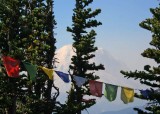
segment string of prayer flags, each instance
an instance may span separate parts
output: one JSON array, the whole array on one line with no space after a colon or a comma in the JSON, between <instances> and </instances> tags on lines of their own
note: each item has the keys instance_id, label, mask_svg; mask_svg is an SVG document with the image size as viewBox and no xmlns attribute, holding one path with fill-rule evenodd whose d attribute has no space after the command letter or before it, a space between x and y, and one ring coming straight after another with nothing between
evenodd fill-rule
<instances>
[{"instance_id":1,"label":"string of prayer flags","mask_svg":"<svg viewBox=\"0 0 160 114\"><path fill-rule=\"evenodd\" d=\"M69 78L69 74L64 73L59 71L55 71L56 73L64 82L69 83L70 82Z\"/></svg>"},{"instance_id":2,"label":"string of prayer flags","mask_svg":"<svg viewBox=\"0 0 160 114\"><path fill-rule=\"evenodd\" d=\"M30 77L30 80L35 81L36 79L37 70L37 66L32 64L28 62L23 62L24 65L26 69L27 70Z\"/></svg>"},{"instance_id":3,"label":"string of prayer flags","mask_svg":"<svg viewBox=\"0 0 160 114\"><path fill-rule=\"evenodd\" d=\"M133 102L134 100L134 90L130 88L124 87L122 87L121 90L121 99L124 103L125 104L130 103L128 102Z\"/></svg>"},{"instance_id":4,"label":"string of prayer flags","mask_svg":"<svg viewBox=\"0 0 160 114\"><path fill-rule=\"evenodd\" d=\"M114 101L116 99L118 86L109 84L105 84L105 88L104 95L109 101Z\"/></svg>"},{"instance_id":5,"label":"string of prayer flags","mask_svg":"<svg viewBox=\"0 0 160 114\"><path fill-rule=\"evenodd\" d=\"M100 97L102 97L102 93L103 83L101 82L95 81L93 80L89 80L89 85L90 93L95 96Z\"/></svg>"},{"instance_id":6,"label":"string of prayer flags","mask_svg":"<svg viewBox=\"0 0 160 114\"><path fill-rule=\"evenodd\" d=\"M9 77L19 77L20 67L20 61L8 56L2 56L2 61L6 70L7 73ZM93 80L89 80L89 84L90 94L97 97L102 97L103 82L101 82ZM107 84L105 82L105 88L104 95L109 101L113 101L116 99L118 87L117 85ZM134 101L134 89L133 89L126 87L121 87L121 100L126 104ZM30 80L35 81L36 79L37 69L37 65L34 65L28 62L23 62L24 66L25 67L27 71L29 76L28 76ZM73 79L78 87L80 87L88 81L87 79L80 76L73 76ZM148 98L151 96L152 92L154 92L158 94L160 94L160 89L154 90L150 90L146 89L148 90L140 90L140 91L143 96L143 97ZM64 73L60 71L55 71L55 72L65 83L69 83L70 82L69 78L69 74ZM49 78L51 80L53 80L54 75L53 74L54 70L53 69L49 69L45 67L40 66L40 67ZM82 102L89 102L94 101L94 99L82 99ZM1 67L0 69L1 70ZM1 74L1 71L0 72Z\"/></svg>"},{"instance_id":7,"label":"string of prayer flags","mask_svg":"<svg viewBox=\"0 0 160 114\"><path fill-rule=\"evenodd\" d=\"M19 77L20 63L20 61L8 56L4 56L2 57L3 63L4 65L7 73L9 77L14 77L15 78Z\"/></svg>"},{"instance_id":8,"label":"string of prayer flags","mask_svg":"<svg viewBox=\"0 0 160 114\"><path fill-rule=\"evenodd\" d=\"M54 70L53 69L49 69L45 67L40 67L47 75L51 81L52 79L53 81L53 74Z\"/></svg>"},{"instance_id":9,"label":"string of prayer flags","mask_svg":"<svg viewBox=\"0 0 160 114\"><path fill-rule=\"evenodd\" d=\"M82 77L77 76L73 76L74 81L75 81L77 86L80 87L87 81L87 79Z\"/></svg>"}]
</instances>

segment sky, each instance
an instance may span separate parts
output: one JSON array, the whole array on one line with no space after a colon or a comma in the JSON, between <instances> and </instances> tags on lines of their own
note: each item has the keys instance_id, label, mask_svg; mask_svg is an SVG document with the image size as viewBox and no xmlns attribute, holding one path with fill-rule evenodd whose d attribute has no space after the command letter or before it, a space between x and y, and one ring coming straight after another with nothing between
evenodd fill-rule
<instances>
[{"instance_id":1,"label":"sky","mask_svg":"<svg viewBox=\"0 0 160 114\"><path fill-rule=\"evenodd\" d=\"M97 8L99 8L103 11L96 18L97 20L102 22L103 25L99 26L93 29L95 29L97 34L96 41L96 46L106 49L111 55L117 59L123 62L131 69L142 69L145 63L146 64L154 64L154 62L141 56L141 53L150 46L149 43L151 40L151 34L148 30L142 29L138 24L147 18L153 17L149 10L150 8L154 8L159 5L158 0L94 0L94 1L90 6L93 10ZM75 0L55 0L54 5L55 18L57 23L55 31L56 35L57 42L56 44L57 48L59 48L63 46L68 44L72 44L73 40L72 39L71 33L67 32L66 30L67 26L71 27L72 23L72 21L73 9L75 4Z\"/></svg>"}]
</instances>

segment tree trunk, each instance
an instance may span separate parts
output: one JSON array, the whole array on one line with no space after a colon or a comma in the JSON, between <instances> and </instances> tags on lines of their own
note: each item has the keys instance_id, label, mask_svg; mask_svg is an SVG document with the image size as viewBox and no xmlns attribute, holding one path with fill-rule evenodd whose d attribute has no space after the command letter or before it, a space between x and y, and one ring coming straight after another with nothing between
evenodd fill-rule
<instances>
[{"instance_id":1,"label":"tree trunk","mask_svg":"<svg viewBox=\"0 0 160 114\"><path fill-rule=\"evenodd\" d=\"M17 98L18 97L14 96L12 97L13 101L11 105L8 109L8 114L16 114L16 102Z\"/></svg>"},{"instance_id":2,"label":"tree trunk","mask_svg":"<svg viewBox=\"0 0 160 114\"><path fill-rule=\"evenodd\" d=\"M81 88L77 87L77 105L81 105L82 97L81 92ZM77 114L81 114L81 109L77 111Z\"/></svg>"}]
</instances>

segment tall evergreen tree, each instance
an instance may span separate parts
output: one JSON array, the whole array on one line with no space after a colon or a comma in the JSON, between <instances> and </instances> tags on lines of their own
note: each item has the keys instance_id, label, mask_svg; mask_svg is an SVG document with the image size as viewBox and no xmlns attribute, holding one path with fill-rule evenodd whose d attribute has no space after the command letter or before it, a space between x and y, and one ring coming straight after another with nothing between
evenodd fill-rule
<instances>
[{"instance_id":1,"label":"tall evergreen tree","mask_svg":"<svg viewBox=\"0 0 160 114\"><path fill-rule=\"evenodd\" d=\"M3 1L5 0L1 0L0 3L0 41L1 41L0 44L1 56L2 58L2 54L9 55L16 56L18 51L18 50L14 53L14 52L13 52L16 46L19 39L18 35L19 27L18 20L20 16L19 7L21 7L18 1L12 0L14 1L9 0ZM20 80L18 79L13 79L8 77L6 72L3 66L2 66L1 70L0 85L1 86L0 89L1 96L0 101L0 113L4 113L11 114L11 113L15 114L16 112L16 104L17 98L16 93L19 94L20 94L18 88L19 84L17 82Z\"/></svg>"},{"instance_id":2,"label":"tall evergreen tree","mask_svg":"<svg viewBox=\"0 0 160 114\"><path fill-rule=\"evenodd\" d=\"M144 84L150 87L152 89L149 89L151 92L148 97L144 97L146 96L136 94L136 98L137 97L141 99L145 99L150 101L145 109L147 110L145 111L144 111L140 109L135 108L138 112L140 114L145 114L149 113L154 114L160 114L160 92L158 92L160 89L160 65L159 67L160 59L160 4L159 6L153 9L152 7L150 10L151 14L152 12L153 17L145 20L140 23L140 26L145 29L150 31L152 34L152 39L150 43L150 44L152 47L145 50L142 54L143 57L149 58L154 60L157 64L157 66L151 68L151 66L149 65L145 65L144 67L144 71L137 71L137 70L133 72L133 71L128 72L122 71L120 72L126 76L124 77L131 78L140 79L140 83ZM148 111L150 112L147 112Z\"/></svg>"},{"instance_id":3,"label":"tall evergreen tree","mask_svg":"<svg viewBox=\"0 0 160 114\"><path fill-rule=\"evenodd\" d=\"M89 81L86 82L82 87L78 87L73 79L74 76L79 76L85 78L89 80L94 80L99 79L99 76L95 75L95 71L102 70L104 69L104 66L102 64L98 65L96 65L93 61L92 64L89 60L95 57L95 56L94 52L99 48L95 47L95 38L97 34L96 33L92 28L100 25L103 24L95 19L95 17L102 11L99 9L95 9L97 10L92 11L92 9L87 7L94 1L92 0L75 0L76 4L75 3L75 8L73 9L74 13L72 17L72 21L73 21L72 27L67 27L67 31L72 33L73 39L74 41L73 45L73 49L76 55L71 58L72 62L71 63L69 72L71 76L72 80L72 86L68 96L68 100L65 107L64 108L61 113L76 114L81 114L81 111L95 104L95 101L87 102L82 102L83 95L91 95L89 91Z\"/></svg>"},{"instance_id":4,"label":"tall evergreen tree","mask_svg":"<svg viewBox=\"0 0 160 114\"><path fill-rule=\"evenodd\" d=\"M53 61L55 50L56 49L55 45L56 39L55 41L54 34L53 30L56 23L54 19L53 10L53 0L1 0L0 3L1 7L0 8L0 48L2 56L7 55L5 56L10 56L18 60L32 63L33 65L44 66L51 69L53 68L54 61ZM29 114L38 113L51 114L55 109L56 99L59 94L58 88L54 85L53 81L49 79L43 71L39 67L36 76L36 81L30 81L27 74L23 74L18 78L10 78L7 74L2 62L1 60L0 83L0 92L2 96L0 96L0 113L4 113L13 114L17 113L20 114L28 113ZM52 90L53 87L58 91L52 95ZM25 71L23 64L21 64L21 71ZM26 90L21 89L26 87Z\"/></svg>"}]
</instances>

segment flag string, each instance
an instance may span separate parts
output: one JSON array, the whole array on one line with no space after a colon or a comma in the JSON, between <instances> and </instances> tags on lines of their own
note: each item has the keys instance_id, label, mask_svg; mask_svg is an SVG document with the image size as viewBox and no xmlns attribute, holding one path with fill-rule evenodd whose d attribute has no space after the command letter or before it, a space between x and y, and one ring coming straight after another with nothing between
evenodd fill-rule
<instances>
[{"instance_id":1,"label":"flag string","mask_svg":"<svg viewBox=\"0 0 160 114\"><path fill-rule=\"evenodd\" d=\"M53 71L58 75L58 77L60 73L63 75L67 76L68 75L72 76L69 74L65 73L61 71L55 71L57 70L54 71L54 69L49 69L42 66L34 65L30 63L28 62L22 61L22 64L23 62L25 66L25 64L29 65L30 68L31 66L32 65L32 69L31 69L32 71L35 67L36 66L38 67L36 68L41 68L45 73L46 74L48 75L49 79L53 80L51 79L54 77L50 75L53 75ZM101 83L108 84L120 87L124 87L126 86L117 85L104 82ZM136 90L142 90L140 89L136 89L138 88L134 89L136 88L126 87L129 88ZM60 78L63 78L62 81L63 80L65 80L64 78L62 77L64 76L60 76ZM66 81L67 82L69 82L69 79L66 79ZM13 63L7 62L8 64L12 64ZM7 56L10 58L12 57ZM35 78L33 77L32 77L33 79ZM76 76L79 77L81 76ZM2 57L4 57L3 55ZM16 62L15 60L14 62ZM30 72L29 70L28 72ZM86 79L85 77L84 79ZM99 82L101 82L100 80ZM7 72L7 69L6 70Z\"/></svg>"},{"instance_id":2,"label":"flag string","mask_svg":"<svg viewBox=\"0 0 160 114\"><path fill-rule=\"evenodd\" d=\"M22 62L26 69L28 73L30 81L31 80L36 81L37 68L41 68L48 77L49 80L53 80L53 73L56 73L65 83L69 83L70 82L69 77L69 75L70 75L71 78L71 74L70 74L65 73L61 71L57 71L53 69L49 69L45 67L40 66L31 64L32 63L22 61ZM19 77L16 75L19 74L19 70L17 69L21 69L18 67L20 67L19 62L20 64L19 60L17 60L11 57L7 56L2 56L2 59L7 73L9 77L15 78ZM137 89L123 86L112 84L111 84L104 82L93 80L89 80L86 78L81 77L79 76L75 76L78 78L72 79L78 84L76 85L81 85L78 87L80 87L86 82L85 80L91 81L95 81L94 84L94 89L96 89L97 94L99 94L99 90L98 90L99 88L97 87L102 87L101 88L103 87L99 85L99 86L97 85L98 82L106 85L106 84L115 86L123 88L122 89L124 94L124 91L134 90L138 90L141 91L141 89ZM10 93L6 93L9 95L14 95L16 94ZM16 71L14 72L10 72L10 70L12 71ZM78 82L78 81L82 81L83 82ZM1 94L4 95L5 95L5 93ZM22 95L18 95L16 96L20 96ZM97 83L95 83L96 81ZM16 76L13 76L14 75ZM127 90L124 90L125 89Z\"/></svg>"}]
</instances>

